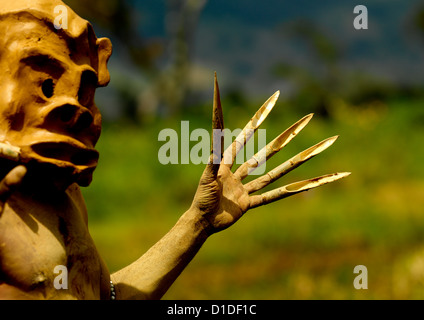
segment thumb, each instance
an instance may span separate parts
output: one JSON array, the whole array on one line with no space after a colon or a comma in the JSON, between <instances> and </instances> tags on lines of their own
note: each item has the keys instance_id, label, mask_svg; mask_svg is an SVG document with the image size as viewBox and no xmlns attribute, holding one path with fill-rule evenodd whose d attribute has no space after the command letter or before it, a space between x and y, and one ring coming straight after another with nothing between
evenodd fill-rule
<instances>
[{"instance_id":1,"label":"thumb","mask_svg":"<svg viewBox=\"0 0 424 320\"><path fill-rule=\"evenodd\" d=\"M0 203L4 204L16 188L22 181L27 171L27 170L24 166L20 165L11 170L0 182Z\"/></svg>"}]
</instances>

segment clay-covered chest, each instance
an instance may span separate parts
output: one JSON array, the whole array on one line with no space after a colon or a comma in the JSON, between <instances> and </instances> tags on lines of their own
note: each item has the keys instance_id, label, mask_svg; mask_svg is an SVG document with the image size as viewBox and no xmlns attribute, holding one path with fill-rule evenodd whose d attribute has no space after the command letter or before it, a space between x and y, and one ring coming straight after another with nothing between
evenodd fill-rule
<instances>
[{"instance_id":1,"label":"clay-covered chest","mask_svg":"<svg viewBox=\"0 0 424 320\"><path fill-rule=\"evenodd\" d=\"M81 298L93 297L98 295L101 267L96 249L85 224L77 207L65 197L45 205L39 201L31 200L23 201L17 196L8 201L0 218L0 253L1 281L14 285L27 292L31 291L42 295L46 298L64 295L69 295Z\"/></svg>"}]
</instances>

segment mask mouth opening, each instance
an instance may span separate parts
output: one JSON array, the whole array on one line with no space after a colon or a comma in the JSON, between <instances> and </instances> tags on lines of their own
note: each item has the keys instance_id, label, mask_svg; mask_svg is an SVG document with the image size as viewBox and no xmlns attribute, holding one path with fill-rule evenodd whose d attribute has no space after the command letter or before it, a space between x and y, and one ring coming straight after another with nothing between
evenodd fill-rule
<instances>
[{"instance_id":1,"label":"mask mouth opening","mask_svg":"<svg viewBox=\"0 0 424 320\"><path fill-rule=\"evenodd\" d=\"M99 154L96 150L92 149L88 149L77 146L64 142L43 142L32 145L31 148L36 154L44 158L52 159L70 163L76 166L92 167L96 166L99 158Z\"/></svg>"}]
</instances>

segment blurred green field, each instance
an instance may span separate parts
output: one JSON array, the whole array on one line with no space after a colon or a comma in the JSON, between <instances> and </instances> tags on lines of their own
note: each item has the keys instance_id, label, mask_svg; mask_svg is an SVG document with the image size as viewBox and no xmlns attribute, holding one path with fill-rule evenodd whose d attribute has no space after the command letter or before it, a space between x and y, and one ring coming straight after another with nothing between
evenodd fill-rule
<instances>
[{"instance_id":1,"label":"blurred green field","mask_svg":"<svg viewBox=\"0 0 424 320\"><path fill-rule=\"evenodd\" d=\"M424 299L424 100L395 100L387 103L376 103L354 108L341 102L333 102L330 121L317 114L305 129L286 147L267 163L268 170L308 147L328 137L339 134L340 138L331 148L276 182L275 186L338 171L349 171L353 174L345 179L249 212L233 227L211 237L163 299ZM210 105L188 110L178 118L159 120L140 127L122 124L106 124L98 145L101 157L91 186L83 189L89 212L90 231L112 273L134 261L166 233L189 206L204 165L161 165L158 160L158 151L163 142L158 142L158 133L165 128L174 128L178 133L181 120L190 120L190 128L210 128ZM278 102L272 114L260 128L266 128L268 141L303 116L282 102ZM242 128L260 105L260 101L243 108L223 103L226 128ZM368 290L356 290L353 286L355 265L365 265L368 269Z\"/></svg>"}]
</instances>

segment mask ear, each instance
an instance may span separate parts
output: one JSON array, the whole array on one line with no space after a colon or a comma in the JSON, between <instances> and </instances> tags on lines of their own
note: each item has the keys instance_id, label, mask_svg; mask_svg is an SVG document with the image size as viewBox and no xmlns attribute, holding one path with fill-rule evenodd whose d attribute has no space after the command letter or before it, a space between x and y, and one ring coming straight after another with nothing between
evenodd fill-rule
<instances>
[{"instance_id":1,"label":"mask ear","mask_svg":"<svg viewBox=\"0 0 424 320\"><path fill-rule=\"evenodd\" d=\"M107 85L110 81L110 77L109 72L107 68L107 63L112 53L112 45L111 41L107 38L99 38L96 43L98 48L98 85L99 87L103 87Z\"/></svg>"}]
</instances>

